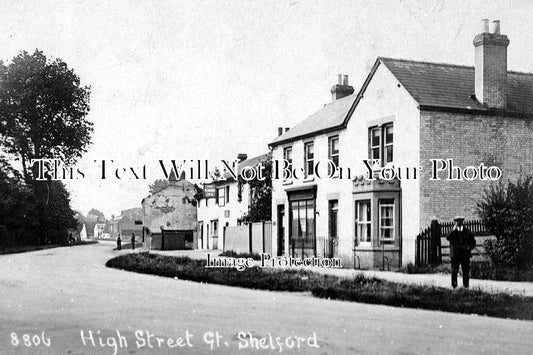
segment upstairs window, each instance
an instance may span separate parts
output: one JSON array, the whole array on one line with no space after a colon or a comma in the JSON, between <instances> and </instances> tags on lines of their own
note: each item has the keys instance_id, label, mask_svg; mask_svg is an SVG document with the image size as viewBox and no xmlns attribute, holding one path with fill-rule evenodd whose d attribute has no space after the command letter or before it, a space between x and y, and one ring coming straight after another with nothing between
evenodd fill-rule
<instances>
[{"instance_id":1,"label":"upstairs window","mask_svg":"<svg viewBox=\"0 0 533 355\"><path fill-rule=\"evenodd\" d=\"M228 203L229 203L230 188L229 184L227 187L226 185L225 198L226 198L225 202Z\"/></svg>"},{"instance_id":2,"label":"upstairs window","mask_svg":"<svg viewBox=\"0 0 533 355\"><path fill-rule=\"evenodd\" d=\"M226 197L225 196L225 192L226 188L224 187L220 188L217 188L217 202L219 206L225 206Z\"/></svg>"},{"instance_id":3,"label":"upstairs window","mask_svg":"<svg viewBox=\"0 0 533 355\"><path fill-rule=\"evenodd\" d=\"M335 164L335 167L338 168L339 166L339 137L337 136L332 136L334 137L329 137L328 142L328 159ZM328 164L328 174L331 174L331 168Z\"/></svg>"},{"instance_id":4,"label":"upstairs window","mask_svg":"<svg viewBox=\"0 0 533 355\"><path fill-rule=\"evenodd\" d=\"M308 142L310 143L305 143L304 148L304 163L305 175L306 177L315 175L314 174L314 143L312 142Z\"/></svg>"},{"instance_id":5,"label":"upstairs window","mask_svg":"<svg viewBox=\"0 0 533 355\"><path fill-rule=\"evenodd\" d=\"M283 151L283 159L287 161L288 163L288 168L291 172L292 174L292 160L293 162L292 155L292 147L285 147Z\"/></svg>"},{"instance_id":6,"label":"upstairs window","mask_svg":"<svg viewBox=\"0 0 533 355\"><path fill-rule=\"evenodd\" d=\"M388 164L393 162L393 123L390 123L379 126L369 128L369 159L379 159L382 167Z\"/></svg>"}]
</instances>

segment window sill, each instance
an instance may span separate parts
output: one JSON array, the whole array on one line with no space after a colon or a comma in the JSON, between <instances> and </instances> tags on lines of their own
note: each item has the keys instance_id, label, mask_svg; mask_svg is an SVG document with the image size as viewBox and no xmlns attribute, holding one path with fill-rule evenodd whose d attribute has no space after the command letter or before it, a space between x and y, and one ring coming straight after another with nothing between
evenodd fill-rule
<instances>
[{"instance_id":1,"label":"window sill","mask_svg":"<svg viewBox=\"0 0 533 355\"><path fill-rule=\"evenodd\" d=\"M292 185L293 183L293 181L291 180L286 180L285 182L284 180L282 184L285 185Z\"/></svg>"},{"instance_id":2,"label":"window sill","mask_svg":"<svg viewBox=\"0 0 533 355\"><path fill-rule=\"evenodd\" d=\"M382 247L364 246L359 245L354 248L354 251L362 251L375 252L379 252L383 251L383 248ZM399 247L397 246L392 245L388 246L386 245L384 249L386 252L395 251L399 251Z\"/></svg>"},{"instance_id":3,"label":"window sill","mask_svg":"<svg viewBox=\"0 0 533 355\"><path fill-rule=\"evenodd\" d=\"M314 180L314 176L310 176L305 178L304 179L303 181L304 183L309 182L314 182L315 178Z\"/></svg>"}]
</instances>

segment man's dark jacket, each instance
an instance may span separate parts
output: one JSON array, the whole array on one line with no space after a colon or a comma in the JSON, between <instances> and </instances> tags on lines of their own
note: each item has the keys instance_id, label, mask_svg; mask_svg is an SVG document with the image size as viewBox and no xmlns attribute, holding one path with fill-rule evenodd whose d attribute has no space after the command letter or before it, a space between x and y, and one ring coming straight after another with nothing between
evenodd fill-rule
<instances>
[{"instance_id":1,"label":"man's dark jacket","mask_svg":"<svg viewBox=\"0 0 533 355\"><path fill-rule=\"evenodd\" d=\"M459 229L454 229L446 238L450 243L450 258L471 258L471 251L476 247L476 241L473 235L470 230L463 226L462 231L457 230Z\"/></svg>"}]
</instances>

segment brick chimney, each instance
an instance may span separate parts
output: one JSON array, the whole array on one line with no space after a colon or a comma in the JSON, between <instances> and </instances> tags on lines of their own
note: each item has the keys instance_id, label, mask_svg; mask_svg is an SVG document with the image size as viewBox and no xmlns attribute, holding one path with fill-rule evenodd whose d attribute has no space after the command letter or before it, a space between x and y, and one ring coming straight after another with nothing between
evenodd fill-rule
<instances>
[{"instance_id":1,"label":"brick chimney","mask_svg":"<svg viewBox=\"0 0 533 355\"><path fill-rule=\"evenodd\" d=\"M505 109L507 105L507 48L509 41L506 35L500 34L500 20L493 21L492 31L489 33L489 20L484 18L481 22L481 33L475 36L473 43L475 47L475 93L476 99L486 107L491 108Z\"/></svg>"},{"instance_id":2,"label":"brick chimney","mask_svg":"<svg viewBox=\"0 0 533 355\"><path fill-rule=\"evenodd\" d=\"M348 75L344 75L343 79L342 74L338 74L338 82L337 84L332 86L331 90L330 90L332 94L332 100L333 102L337 100L350 95L354 93L354 88L348 84Z\"/></svg>"}]
</instances>

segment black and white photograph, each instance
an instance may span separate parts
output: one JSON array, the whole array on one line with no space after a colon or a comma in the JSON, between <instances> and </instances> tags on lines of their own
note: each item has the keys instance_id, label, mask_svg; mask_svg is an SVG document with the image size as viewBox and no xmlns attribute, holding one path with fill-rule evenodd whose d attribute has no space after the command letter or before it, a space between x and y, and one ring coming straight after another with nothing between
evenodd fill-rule
<instances>
[{"instance_id":1,"label":"black and white photograph","mask_svg":"<svg viewBox=\"0 0 533 355\"><path fill-rule=\"evenodd\" d=\"M274 0L160 0L0 0L0 354L514 354L533 354L533 2L527 0L475 1L415 0Z\"/></svg>"}]
</instances>

